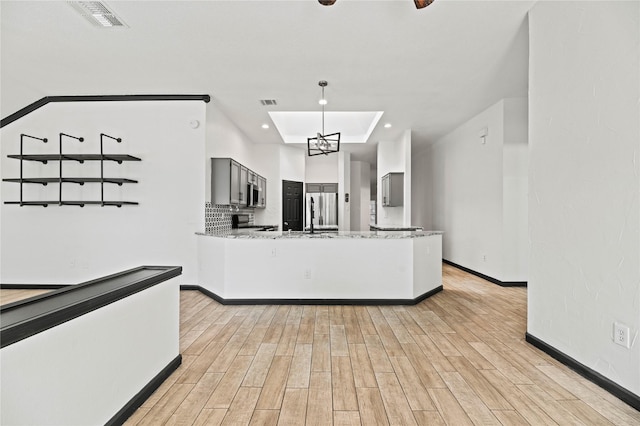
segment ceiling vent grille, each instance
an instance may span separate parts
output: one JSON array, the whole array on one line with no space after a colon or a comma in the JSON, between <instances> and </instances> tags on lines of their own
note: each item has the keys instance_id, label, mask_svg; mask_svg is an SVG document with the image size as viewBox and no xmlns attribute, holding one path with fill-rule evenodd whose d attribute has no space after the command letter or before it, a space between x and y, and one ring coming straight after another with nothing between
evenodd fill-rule
<instances>
[{"instance_id":1,"label":"ceiling vent grille","mask_svg":"<svg viewBox=\"0 0 640 426\"><path fill-rule=\"evenodd\" d=\"M263 106L273 106L277 105L277 104L276 100L270 99L259 100Z\"/></svg>"},{"instance_id":2,"label":"ceiling vent grille","mask_svg":"<svg viewBox=\"0 0 640 426\"><path fill-rule=\"evenodd\" d=\"M103 2L95 1L74 1L69 2L74 9L95 26L106 28L121 27L126 27L126 24L109 9Z\"/></svg>"}]
</instances>

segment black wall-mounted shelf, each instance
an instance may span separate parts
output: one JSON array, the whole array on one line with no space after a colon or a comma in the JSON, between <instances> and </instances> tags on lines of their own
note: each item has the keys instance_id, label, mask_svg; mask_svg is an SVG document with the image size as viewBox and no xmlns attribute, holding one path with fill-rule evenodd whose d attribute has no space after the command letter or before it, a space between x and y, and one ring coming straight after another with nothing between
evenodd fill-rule
<instances>
[{"instance_id":1,"label":"black wall-mounted shelf","mask_svg":"<svg viewBox=\"0 0 640 426\"><path fill-rule=\"evenodd\" d=\"M3 179L3 181L9 182L20 183L20 182L24 183L41 184L45 186L49 183L59 183L60 181L64 182L75 183L82 185L85 183L102 183L100 182L116 184L120 186L125 183L138 183L138 181L124 178L96 178L74 177L63 177L62 179L58 178L13 178Z\"/></svg>"},{"instance_id":2,"label":"black wall-mounted shelf","mask_svg":"<svg viewBox=\"0 0 640 426\"><path fill-rule=\"evenodd\" d=\"M124 154L103 154L105 155L97 154L37 154L33 155L29 154L28 155L12 154L7 157L17 159L28 161L37 161L45 164L49 161L77 161L81 163L85 161L114 161L120 164L124 161L141 161L140 158Z\"/></svg>"},{"instance_id":3,"label":"black wall-mounted shelf","mask_svg":"<svg viewBox=\"0 0 640 426\"><path fill-rule=\"evenodd\" d=\"M65 201L61 201L58 200L54 201L8 201L3 204L9 204L27 206L39 206L46 207L49 205L70 205L83 207L86 205L94 205L113 206L120 207L124 205L138 205L138 202L124 201Z\"/></svg>"},{"instance_id":4,"label":"black wall-mounted shelf","mask_svg":"<svg viewBox=\"0 0 640 426\"><path fill-rule=\"evenodd\" d=\"M85 138L59 133L59 154L23 154L23 147L24 139L29 138L39 140L46 143L48 139L21 134L20 145L20 154L12 154L7 157L20 160L20 178L3 178L4 182L20 183L20 201L8 201L4 204L27 206L39 206L46 207L50 205L71 205L83 207L87 205L113 206L120 207L124 205L138 205L138 202L124 201L104 201L104 183L121 186L126 183L137 183L138 181L132 179L104 177L104 161L113 161L119 164L126 161L141 161L140 158L125 154L104 154L103 147L104 138L112 139L119 143L122 139L100 133L100 154L68 154L62 152L62 141L64 137L83 142ZM88 183L101 183L101 196L99 201L89 200L81 200L77 201L63 200L62 187L64 183L73 183L81 185ZM45 186L50 183L57 183L59 187L59 196L57 201L24 201L23 196L23 184L40 184ZM64 177L62 171L62 165L63 161L76 161L82 164L86 161L100 161L100 177ZM59 163L59 177L23 177L23 161L34 161L46 164L50 161L55 161Z\"/></svg>"}]
</instances>

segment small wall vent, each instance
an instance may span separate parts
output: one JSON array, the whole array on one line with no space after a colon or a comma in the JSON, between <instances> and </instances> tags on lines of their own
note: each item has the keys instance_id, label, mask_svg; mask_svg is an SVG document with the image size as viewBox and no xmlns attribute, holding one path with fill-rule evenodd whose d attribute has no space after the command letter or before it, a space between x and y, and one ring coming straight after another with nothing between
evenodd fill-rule
<instances>
[{"instance_id":1,"label":"small wall vent","mask_svg":"<svg viewBox=\"0 0 640 426\"><path fill-rule=\"evenodd\" d=\"M127 27L127 25L108 8L103 2L95 1L70 1L69 3L74 9L95 26L104 28L123 27Z\"/></svg>"},{"instance_id":2,"label":"small wall vent","mask_svg":"<svg viewBox=\"0 0 640 426\"><path fill-rule=\"evenodd\" d=\"M259 100L263 106L273 106L277 105L277 104L276 100L270 99Z\"/></svg>"}]
</instances>

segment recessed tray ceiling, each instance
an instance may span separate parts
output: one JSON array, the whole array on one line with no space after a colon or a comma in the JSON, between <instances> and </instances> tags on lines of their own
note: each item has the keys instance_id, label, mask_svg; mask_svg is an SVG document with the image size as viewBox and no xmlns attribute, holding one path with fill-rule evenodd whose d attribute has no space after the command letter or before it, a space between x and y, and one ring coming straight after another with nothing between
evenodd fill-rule
<instances>
[{"instance_id":1,"label":"recessed tray ceiling","mask_svg":"<svg viewBox=\"0 0 640 426\"><path fill-rule=\"evenodd\" d=\"M330 111L325 113L324 129L326 133L341 132L341 143L366 143L377 124L383 114L383 111ZM269 112L270 117L285 143L307 143L307 138L315 137L317 133L323 133L321 111L281 111L277 112Z\"/></svg>"}]
</instances>

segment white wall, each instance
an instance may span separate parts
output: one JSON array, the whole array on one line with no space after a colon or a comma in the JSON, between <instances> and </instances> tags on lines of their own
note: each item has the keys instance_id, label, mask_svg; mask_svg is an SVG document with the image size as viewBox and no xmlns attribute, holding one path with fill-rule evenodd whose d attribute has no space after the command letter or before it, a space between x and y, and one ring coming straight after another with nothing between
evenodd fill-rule
<instances>
[{"instance_id":1,"label":"white wall","mask_svg":"<svg viewBox=\"0 0 640 426\"><path fill-rule=\"evenodd\" d=\"M307 157L305 151L297 148L285 146L280 146L280 174L282 180L296 181L305 182L305 162ZM282 186L280 182L280 190L282 190Z\"/></svg>"},{"instance_id":2,"label":"white wall","mask_svg":"<svg viewBox=\"0 0 640 426\"><path fill-rule=\"evenodd\" d=\"M528 162L528 109L527 100L520 98L503 99L504 105L504 125L502 209L503 228L502 232L503 256L503 264L502 281L526 281L528 276Z\"/></svg>"},{"instance_id":3,"label":"white wall","mask_svg":"<svg viewBox=\"0 0 640 426\"><path fill-rule=\"evenodd\" d=\"M345 202L345 195L351 191L351 154L343 151L338 152L338 227L340 231L351 231L351 202Z\"/></svg>"},{"instance_id":4,"label":"white wall","mask_svg":"<svg viewBox=\"0 0 640 426\"><path fill-rule=\"evenodd\" d=\"M338 161L339 155L329 154L328 155L306 156L305 165L306 163L305 176L305 181L311 183L337 183L339 178L339 168Z\"/></svg>"},{"instance_id":5,"label":"white wall","mask_svg":"<svg viewBox=\"0 0 640 426\"><path fill-rule=\"evenodd\" d=\"M351 224L351 230L356 231L368 231L370 219L369 212L370 204L370 164L365 162L355 161L351 161L351 187L350 194L351 214L350 218Z\"/></svg>"},{"instance_id":6,"label":"white wall","mask_svg":"<svg viewBox=\"0 0 640 426\"><path fill-rule=\"evenodd\" d=\"M417 155L413 162L417 172L413 194L415 203L425 207L425 212L420 214L421 225L431 229L444 231L443 240L443 258L502 281L527 281L526 208L526 179L527 116L526 99L519 98L502 100L472 118ZM488 129L484 144L480 135L483 129ZM425 182L423 190L420 182Z\"/></svg>"},{"instance_id":7,"label":"white wall","mask_svg":"<svg viewBox=\"0 0 640 426\"><path fill-rule=\"evenodd\" d=\"M640 3L636 2L539 2L530 12L530 28L529 115L530 119L529 234L531 249L528 319L528 332L635 394L640 396L640 343L637 335L640 325L640 119L640 63ZM631 329L632 349L627 349L613 343L613 321L625 322Z\"/></svg>"},{"instance_id":8,"label":"white wall","mask_svg":"<svg viewBox=\"0 0 640 426\"><path fill-rule=\"evenodd\" d=\"M3 178L18 177L20 162L6 155L19 153L20 133L49 138L49 142L29 141L25 144L25 153L58 153L58 134L62 132L86 138L82 144L68 139L63 140L63 152L100 153L100 132L122 138L122 144L106 141L104 153L127 153L141 158L142 162L105 163L106 176L138 179L138 184L105 185L105 197L139 202L139 206L105 207L87 205L83 208L73 206L23 207L1 204L1 283L77 283L144 264L183 265L183 283L196 284L196 247L195 232L204 229L205 168L203 160L205 153L205 103L201 101L81 102L49 104L0 129L2 139L0 161ZM100 200L100 184L88 183L82 186L66 182L63 187L63 197ZM100 177L99 162L63 163L63 174ZM58 184L24 186L25 199L58 199ZM53 177L58 176L58 163L25 162L24 174L30 176ZM19 200L19 184L2 182L2 201ZM190 125L191 120L199 120L201 125L194 130Z\"/></svg>"},{"instance_id":9,"label":"white wall","mask_svg":"<svg viewBox=\"0 0 640 426\"><path fill-rule=\"evenodd\" d=\"M281 222L281 193L280 170L280 163L281 159L279 147L277 145L259 144L253 144L252 152L254 157L251 164L255 164L256 172L267 179L267 186L266 209L254 209L254 224L277 225Z\"/></svg>"},{"instance_id":10,"label":"white wall","mask_svg":"<svg viewBox=\"0 0 640 426\"><path fill-rule=\"evenodd\" d=\"M408 226L412 225L411 220L411 178L411 131L407 129L397 141L381 141L378 143L377 154L377 225L400 226ZM382 188L380 183L383 176L391 172L404 172L404 197L403 206L395 207L383 207L381 194Z\"/></svg>"},{"instance_id":11,"label":"white wall","mask_svg":"<svg viewBox=\"0 0 640 426\"><path fill-rule=\"evenodd\" d=\"M431 149L433 159L432 163L437 166L433 178L433 228L444 231L443 240L443 255L445 259L498 279L502 277L502 196L503 102L500 101L463 124L434 144ZM488 128L486 143L482 145L479 133L482 128Z\"/></svg>"},{"instance_id":12,"label":"white wall","mask_svg":"<svg viewBox=\"0 0 640 426\"><path fill-rule=\"evenodd\" d=\"M207 105L206 148L204 162L205 162L206 178L206 200L211 201L211 166L210 159L217 157L224 158L226 157L231 158L252 169L257 166L253 164L254 155L253 150L255 145L249 139L220 109L214 101ZM268 179L268 177L258 168L254 171Z\"/></svg>"},{"instance_id":13,"label":"white wall","mask_svg":"<svg viewBox=\"0 0 640 426\"><path fill-rule=\"evenodd\" d=\"M92 425L105 424L174 359L179 355L179 278L177 277L5 347L0 352L0 365L2 372L0 422L4 425Z\"/></svg>"},{"instance_id":14,"label":"white wall","mask_svg":"<svg viewBox=\"0 0 640 426\"><path fill-rule=\"evenodd\" d=\"M360 189L361 185L362 166L362 162L356 161L352 161L350 167L350 179L351 187L349 191L350 195L349 201L351 205L351 209L350 220L351 230L361 230L361 217L360 213L361 209L361 193Z\"/></svg>"},{"instance_id":15,"label":"white wall","mask_svg":"<svg viewBox=\"0 0 640 426\"><path fill-rule=\"evenodd\" d=\"M426 230L432 229L433 225L433 174L435 171L435 165L430 162L434 159L427 147L420 150L412 149L412 188L411 192L412 204L412 224L416 226L421 226Z\"/></svg>"},{"instance_id":16,"label":"white wall","mask_svg":"<svg viewBox=\"0 0 640 426\"><path fill-rule=\"evenodd\" d=\"M305 182L305 163L306 151L296 147L289 147L276 144L262 144L252 142L216 105L211 105L210 109L207 114L206 167L206 198L210 201L210 158L217 157L229 157L241 163L267 179L267 204L266 209L255 209L255 224L277 225L282 223L282 179Z\"/></svg>"},{"instance_id":17,"label":"white wall","mask_svg":"<svg viewBox=\"0 0 640 426\"><path fill-rule=\"evenodd\" d=\"M404 195L403 218L402 222L404 226L412 226L412 196L412 147L411 130L405 130L402 139L403 151L404 159L403 157L404 169L404 185L403 189Z\"/></svg>"}]
</instances>

